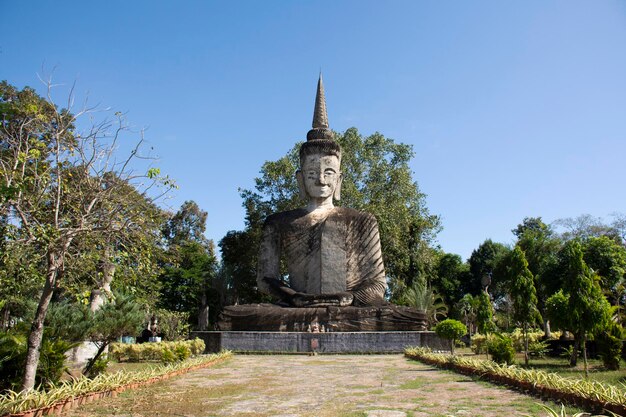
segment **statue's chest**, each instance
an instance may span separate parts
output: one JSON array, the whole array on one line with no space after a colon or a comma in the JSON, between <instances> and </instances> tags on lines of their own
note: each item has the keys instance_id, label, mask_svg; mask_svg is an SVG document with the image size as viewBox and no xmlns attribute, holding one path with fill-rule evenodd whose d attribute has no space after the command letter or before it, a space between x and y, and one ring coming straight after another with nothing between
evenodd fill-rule
<instances>
[{"instance_id":1,"label":"statue's chest","mask_svg":"<svg viewBox=\"0 0 626 417\"><path fill-rule=\"evenodd\" d=\"M281 244L289 270L290 284L295 290L314 294L334 293L346 291L347 254L348 250L346 243L347 241L348 227L345 221L330 216L317 221L309 219L299 219L286 227L281 234Z\"/></svg>"}]
</instances>

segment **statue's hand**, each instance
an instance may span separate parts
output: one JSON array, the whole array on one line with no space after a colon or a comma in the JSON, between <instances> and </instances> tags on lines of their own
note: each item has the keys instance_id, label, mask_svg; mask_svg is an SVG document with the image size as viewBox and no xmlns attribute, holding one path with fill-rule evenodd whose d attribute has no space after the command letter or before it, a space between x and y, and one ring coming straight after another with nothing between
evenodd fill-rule
<instances>
[{"instance_id":1,"label":"statue's hand","mask_svg":"<svg viewBox=\"0 0 626 417\"><path fill-rule=\"evenodd\" d=\"M300 307L311 306L314 301L314 295L298 292L296 292L296 293L292 295L291 300L290 300L292 305L296 307Z\"/></svg>"},{"instance_id":2,"label":"statue's hand","mask_svg":"<svg viewBox=\"0 0 626 417\"><path fill-rule=\"evenodd\" d=\"M349 292L344 292L332 294L322 294L316 295L297 292L292 296L291 301L292 305L299 307L312 307L335 306L348 306L352 304L353 300L353 294Z\"/></svg>"}]
</instances>

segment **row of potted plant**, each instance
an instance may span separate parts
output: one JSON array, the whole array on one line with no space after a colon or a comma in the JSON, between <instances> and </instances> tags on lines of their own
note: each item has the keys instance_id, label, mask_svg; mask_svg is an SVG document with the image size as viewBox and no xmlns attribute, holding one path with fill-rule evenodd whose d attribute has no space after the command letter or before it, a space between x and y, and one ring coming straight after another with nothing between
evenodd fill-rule
<instances>
[{"instance_id":1,"label":"row of potted plant","mask_svg":"<svg viewBox=\"0 0 626 417\"><path fill-rule=\"evenodd\" d=\"M219 353L194 357L181 362L154 366L141 371L133 372L119 371L115 373L99 375L92 379L84 377L66 381L46 389L40 389L23 392L10 391L0 396L0 416L21 417L31 417L58 414L71 408L105 397L116 397L120 392L156 382L196 369L208 366L232 356L231 351L224 351Z\"/></svg>"},{"instance_id":2,"label":"row of potted plant","mask_svg":"<svg viewBox=\"0 0 626 417\"><path fill-rule=\"evenodd\" d=\"M598 412L603 410L626 416L626 391L610 385L595 381L565 378L557 374L534 369L526 369L513 365L501 365L489 360L481 360L446 354L431 352L428 348L413 347L405 349L405 356L422 362L468 375L481 377L502 385L507 385L544 398L565 402Z\"/></svg>"}]
</instances>

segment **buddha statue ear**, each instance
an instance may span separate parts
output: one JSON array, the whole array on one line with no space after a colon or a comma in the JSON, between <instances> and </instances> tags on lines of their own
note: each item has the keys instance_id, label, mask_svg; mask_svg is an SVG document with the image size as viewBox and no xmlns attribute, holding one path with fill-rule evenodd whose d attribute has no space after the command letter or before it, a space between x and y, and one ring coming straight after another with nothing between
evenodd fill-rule
<instances>
[{"instance_id":1,"label":"buddha statue ear","mask_svg":"<svg viewBox=\"0 0 626 417\"><path fill-rule=\"evenodd\" d=\"M297 170L296 173L296 178L298 186L299 191L299 195L301 199L306 200L308 198L304 184L304 180L303 175L301 170Z\"/></svg>"},{"instance_id":2,"label":"buddha statue ear","mask_svg":"<svg viewBox=\"0 0 626 417\"><path fill-rule=\"evenodd\" d=\"M341 195L341 189L343 177L343 174L340 173L338 177L337 182L333 196L336 201L340 201Z\"/></svg>"}]
</instances>

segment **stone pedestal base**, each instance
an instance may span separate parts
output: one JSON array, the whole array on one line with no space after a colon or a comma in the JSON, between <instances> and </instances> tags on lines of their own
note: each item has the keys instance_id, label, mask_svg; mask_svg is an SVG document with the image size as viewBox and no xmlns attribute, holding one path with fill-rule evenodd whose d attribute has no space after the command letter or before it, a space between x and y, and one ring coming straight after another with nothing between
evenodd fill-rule
<instances>
[{"instance_id":1,"label":"stone pedestal base","mask_svg":"<svg viewBox=\"0 0 626 417\"><path fill-rule=\"evenodd\" d=\"M344 354L351 353L359 354L370 353L383 354L402 353L407 346L420 346L429 347L434 350L449 350L448 342L438 337L434 332L346 332L324 333L282 332L271 332L207 331L205 332L191 332L190 338L200 338L204 340L206 345L205 353L211 353L223 350L230 350L237 353L281 353L285 354L310 353Z\"/></svg>"},{"instance_id":2,"label":"stone pedestal base","mask_svg":"<svg viewBox=\"0 0 626 417\"><path fill-rule=\"evenodd\" d=\"M327 332L383 332L406 331L424 331L427 327L427 321L425 313L412 308L403 306L387 305L375 307L318 307L300 308L282 307L270 304L250 304L225 307L218 323L218 329L222 331L258 331L281 332L306 332L315 323Z\"/></svg>"}]
</instances>

